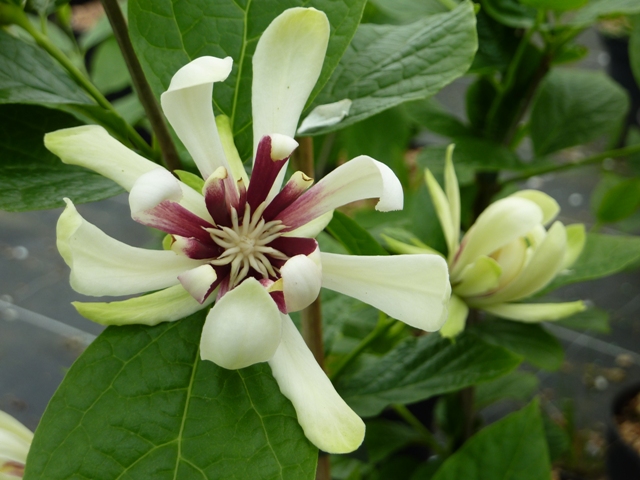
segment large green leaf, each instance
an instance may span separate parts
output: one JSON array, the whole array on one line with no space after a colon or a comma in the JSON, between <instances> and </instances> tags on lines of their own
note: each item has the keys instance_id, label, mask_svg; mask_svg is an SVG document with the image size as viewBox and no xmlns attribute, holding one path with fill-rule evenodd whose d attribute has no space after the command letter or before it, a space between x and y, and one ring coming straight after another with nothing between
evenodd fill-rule
<instances>
[{"instance_id":1,"label":"large green leaf","mask_svg":"<svg viewBox=\"0 0 640 480\"><path fill-rule=\"evenodd\" d=\"M596 22L600 18L608 16L623 15L630 15L640 13L640 3L636 0L590 0L588 4L579 10L570 22L572 25L584 27Z\"/></svg>"},{"instance_id":2,"label":"large green leaf","mask_svg":"<svg viewBox=\"0 0 640 480\"><path fill-rule=\"evenodd\" d=\"M6 103L55 104L92 104L91 99L77 86L60 66L42 50L35 46L26 43L11 36L0 28L0 104Z\"/></svg>"},{"instance_id":3,"label":"large green leaf","mask_svg":"<svg viewBox=\"0 0 640 480\"><path fill-rule=\"evenodd\" d=\"M514 371L509 374L492 381L479 385L476 389L474 398L475 406L478 410L484 408L496 402L507 400L523 401L524 402L529 401L539 386L539 381L537 376L532 373L520 371Z\"/></svg>"},{"instance_id":4,"label":"large green leaf","mask_svg":"<svg viewBox=\"0 0 640 480\"><path fill-rule=\"evenodd\" d=\"M363 228L356 222L343 213L336 211L331 221L327 226L327 231L344 246L350 254L357 255L388 255L388 252Z\"/></svg>"},{"instance_id":5,"label":"large green leaf","mask_svg":"<svg viewBox=\"0 0 640 480\"><path fill-rule=\"evenodd\" d=\"M90 478L94 480L131 479L175 480L236 478L241 479L314 479L317 451L304 436L292 406L281 393L267 366L263 364L236 371L225 370L207 361L200 360L199 342L204 316L200 313L182 321L151 327L140 326L110 327L92 344L71 368L49 405L36 432L28 460L25 479L70 480Z\"/></svg>"},{"instance_id":6,"label":"large green leaf","mask_svg":"<svg viewBox=\"0 0 640 480\"><path fill-rule=\"evenodd\" d=\"M489 343L500 346L524 357L525 360L538 367L549 370L556 370L561 366L564 359L564 352L561 345L557 339L540 325L523 323L505 320L490 320L477 325L473 329L482 339Z\"/></svg>"},{"instance_id":7,"label":"large green leaf","mask_svg":"<svg viewBox=\"0 0 640 480\"><path fill-rule=\"evenodd\" d=\"M53 208L63 206L63 198L68 197L76 203L84 203L105 199L122 192L121 188L110 180L84 168L64 164L44 147L43 138L45 133L61 128L77 126L79 121L65 113L37 106L27 105L0 105L0 210L20 211Z\"/></svg>"},{"instance_id":8,"label":"large green leaf","mask_svg":"<svg viewBox=\"0 0 640 480\"><path fill-rule=\"evenodd\" d=\"M521 361L520 357L502 348L489 345L474 335L464 333L452 341L436 334L415 338L408 338L383 357L363 364L346 372L337 382L337 387L342 396L356 412L363 416L374 416L391 403L412 403L440 394L458 390L465 387L492 380L513 370Z\"/></svg>"},{"instance_id":9,"label":"large green leaf","mask_svg":"<svg viewBox=\"0 0 640 480\"><path fill-rule=\"evenodd\" d=\"M568 147L592 141L604 134L610 133L617 128L624 117L628 108L628 99L625 90L603 73L572 69L554 69L542 83L533 104L531 115L530 130L536 154L542 155Z\"/></svg>"},{"instance_id":10,"label":"large green leaf","mask_svg":"<svg viewBox=\"0 0 640 480\"><path fill-rule=\"evenodd\" d=\"M534 24L536 15L536 10L519 2L518 0L482 0L481 4L484 10L493 18L500 23L509 26L517 28L529 28Z\"/></svg>"},{"instance_id":11,"label":"large green leaf","mask_svg":"<svg viewBox=\"0 0 640 480\"><path fill-rule=\"evenodd\" d=\"M329 81L316 100L315 104L326 104L349 98L353 102L348 116L340 123L323 131L344 127L404 102L429 97L466 72L470 66L477 48L476 22L472 3L467 1L452 11L430 16L419 20L409 25L398 26L365 24L360 26L352 42Z\"/></svg>"},{"instance_id":12,"label":"large green leaf","mask_svg":"<svg viewBox=\"0 0 640 480\"><path fill-rule=\"evenodd\" d=\"M640 179L636 178L628 179L616 184L605 192L596 211L596 216L599 222L604 223L611 223L620 221L632 215L640 206Z\"/></svg>"},{"instance_id":13,"label":"large green leaf","mask_svg":"<svg viewBox=\"0 0 640 480\"><path fill-rule=\"evenodd\" d=\"M543 424L537 400L519 411L510 415L479 432L450 457L444 463L432 479L436 480L539 480L551 478L551 469Z\"/></svg>"},{"instance_id":14,"label":"large green leaf","mask_svg":"<svg viewBox=\"0 0 640 480\"><path fill-rule=\"evenodd\" d=\"M300 6L314 7L327 13L331 26L331 36L322 72L312 98L327 81L354 34L361 17L366 0L280 0L272 2L263 2L248 0L195 0L187 2L180 0L130 0L129 7L130 32L134 46L156 96L166 90L174 73L189 61L201 56L210 55L220 57L232 56L234 63L233 69L228 79L214 88L214 103L216 114L224 114L230 117L236 141L242 158L247 158L252 151L251 94L252 57L261 34L275 17L288 8Z\"/></svg>"},{"instance_id":15,"label":"large green leaf","mask_svg":"<svg viewBox=\"0 0 640 480\"><path fill-rule=\"evenodd\" d=\"M615 236L599 234L588 234L585 246L580 256L574 265L565 273L556 278L544 291L549 291L564 285L595 279L611 275L621 271L640 260L640 237L634 236Z\"/></svg>"},{"instance_id":16,"label":"large green leaf","mask_svg":"<svg viewBox=\"0 0 640 480\"><path fill-rule=\"evenodd\" d=\"M632 24L632 30L629 41L629 58L631 67L637 84L640 85L640 15L637 15L631 18Z\"/></svg>"}]
</instances>

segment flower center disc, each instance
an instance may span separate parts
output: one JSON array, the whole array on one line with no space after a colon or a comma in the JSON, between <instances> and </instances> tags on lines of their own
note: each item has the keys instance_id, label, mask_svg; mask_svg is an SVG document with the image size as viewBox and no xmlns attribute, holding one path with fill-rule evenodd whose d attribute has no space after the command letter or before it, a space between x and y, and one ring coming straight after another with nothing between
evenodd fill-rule
<instances>
[{"instance_id":1,"label":"flower center disc","mask_svg":"<svg viewBox=\"0 0 640 480\"><path fill-rule=\"evenodd\" d=\"M216 259L209 262L214 265L231 265L229 288L233 288L244 279L252 268L266 279L271 277L277 279L279 271L272 264L272 259L287 260L287 256L268 245L282 235L279 233L286 227L279 221L265 221L262 215L266 206L266 202L262 202L252 214L249 204L246 204L244 214L241 223L235 208L231 208L231 227L220 226L212 229L207 229L215 243L224 249L223 253Z\"/></svg>"}]
</instances>

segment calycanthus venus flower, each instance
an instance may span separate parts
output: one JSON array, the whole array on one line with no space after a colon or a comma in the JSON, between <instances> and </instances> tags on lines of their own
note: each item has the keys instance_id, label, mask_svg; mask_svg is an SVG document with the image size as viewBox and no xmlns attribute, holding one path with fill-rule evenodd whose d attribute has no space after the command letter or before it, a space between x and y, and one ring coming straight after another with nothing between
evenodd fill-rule
<instances>
[{"instance_id":1,"label":"calycanthus venus flower","mask_svg":"<svg viewBox=\"0 0 640 480\"><path fill-rule=\"evenodd\" d=\"M565 225L558 221L553 222L560 209L556 201L545 193L534 190L522 190L488 205L460 241L460 194L452 159L453 144L447 150L444 174L444 191L429 170L425 170L425 179L445 237L448 251L447 257L453 294L449 306L449 317L439 334L452 338L464 329L469 308L480 309L502 318L524 322L536 322L557 320L585 310L583 301L559 303L516 303L544 289L561 271L569 268L579 257L585 242L584 224ZM394 239L387 239L393 250L407 252L436 251L402 244Z\"/></svg>"},{"instance_id":2,"label":"calycanthus venus flower","mask_svg":"<svg viewBox=\"0 0 640 480\"><path fill-rule=\"evenodd\" d=\"M320 74L329 36L329 24L325 14L314 9L292 8L275 19L260 38L253 59L252 107L253 111L254 166L249 180L234 145L228 119L222 116L215 118L211 107L213 82L224 81L232 70L232 58L199 57L179 70L161 99L165 115L192 156L204 180L201 193L175 178L165 169L135 154L95 125L52 132L45 137L46 146L66 163L84 166L110 178L130 192L129 201L133 219L171 235L171 250L156 251L132 247L113 239L82 218L69 200L57 226L57 246L71 270L71 285L79 294L120 296L155 291L140 297L108 303L74 303L81 315L106 325L147 324L178 320L213 303L203 329L200 348L201 357L227 369L243 368L259 362L268 362L283 394L291 400L306 436L320 449L334 454L355 450L364 438L364 423L341 399L307 347L287 313L305 308L317 298L321 286L357 298L416 328L434 332L444 324L450 291L446 262L436 255L365 257L320 253L314 236L324 229L336 207L364 198L380 198L376 208L381 211L402 209L403 196L399 180L387 166L363 155L343 164L312 187L312 179L297 171L281 190L286 164L297 143L292 137L307 99Z\"/></svg>"},{"instance_id":3,"label":"calycanthus venus flower","mask_svg":"<svg viewBox=\"0 0 640 480\"><path fill-rule=\"evenodd\" d=\"M0 480L14 480L23 477L27 457L33 437L33 433L21 423L7 413L0 411Z\"/></svg>"}]
</instances>

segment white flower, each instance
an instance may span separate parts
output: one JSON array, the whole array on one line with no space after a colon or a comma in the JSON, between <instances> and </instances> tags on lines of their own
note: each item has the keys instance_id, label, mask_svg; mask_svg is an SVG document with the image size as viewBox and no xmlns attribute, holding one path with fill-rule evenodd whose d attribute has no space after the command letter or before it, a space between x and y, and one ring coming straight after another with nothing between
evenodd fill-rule
<instances>
[{"instance_id":1,"label":"white flower","mask_svg":"<svg viewBox=\"0 0 640 480\"><path fill-rule=\"evenodd\" d=\"M27 457L33 437L33 433L13 417L0 410L0 480L14 480L23 477Z\"/></svg>"},{"instance_id":2,"label":"white flower","mask_svg":"<svg viewBox=\"0 0 640 480\"><path fill-rule=\"evenodd\" d=\"M545 229L559 213L559 206L554 199L542 192L534 190L523 190L493 203L484 210L460 241L460 195L452 158L453 145L448 148L444 174L445 190L441 188L429 170L425 172L426 182L446 240L448 252L447 256L453 293L449 307L449 318L439 333L452 338L464 329L469 307L483 310L503 318L524 322L535 322L560 319L584 310L586 305L581 301L558 303L514 303L529 297L543 289L562 271L570 267L581 253L585 240L585 230L582 224L565 226L559 221L554 222L549 229ZM406 245L389 238L397 251L410 252L429 251L420 247Z\"/></svg>"},{"instance_id":3,"label":"white flower","mask_svg":"<svg viewBox=\"0 0 640 480\"><path fill-rule=\"evenodd\" d=\"M330 220L334 208L363 198L379 198L378 211L401 210L403 199L400 182L387 166L363 155L339 167L312 187L312 179L297 171L281 190L286 164L297 143L292 137L307 99L320 74L329 36L329 22L324 14L314 9L292 8L275 19L260 38L254 55L252 98L253 113L254 165L250 182L235 148L227 117L214 118L211 106L213 82L224 81L232 70L232 60L201 56L178 71L161 100L165 115L192 156L205 181L201 193L178 181L168 171L128 150L99 127L87 126L52 132L45 137L46 146L66 163L85 166L113 180L128 190L133 219L172 235L171 250L157 251L130 247L108 236L81 217L69 200L57 226L58 249L71 269L71 286L81 294L118 296L157 291L146 296L108 303L74 303L80 313L95 322L113 325L175 321L215 302L207 316L201 339L201 357L233 370L267 360L283 393L291 400L307 437L322 450L336 454L356 450L364 436L364 423L341 399L303 341L287 313L307 307L317 297L322 286L357 298L414 327L434 331L444 323L450 290L446 263L437 256L356 257L320 253L314 237Z\"/></svg>"}]
</instances>

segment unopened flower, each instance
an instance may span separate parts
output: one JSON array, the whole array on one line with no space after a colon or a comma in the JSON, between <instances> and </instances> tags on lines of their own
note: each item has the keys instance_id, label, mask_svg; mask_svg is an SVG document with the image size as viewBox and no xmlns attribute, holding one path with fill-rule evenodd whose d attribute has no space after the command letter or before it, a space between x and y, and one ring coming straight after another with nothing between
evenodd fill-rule
<instances>
[{"instance_id":1,"label":"unopened flower","mask_svg":"<svg viewBox=\"0 0 640 480\"><path fill-rule=\"evenodd\" d=\"M586 305L581 301L558 303L518 303L543 289L561 272L571 266L581 253L585 240L585 232L583 224L564 225L558 221L552 222L560 211L557 202L545 193L534 190L523 190L488 205L460 241L460 194L452 159L453 146L449 146L444 173L444 191L427 168L425 173L427 185L443 231L448 251L447 257L453 294L449 305L449 319L439 332L444 336L454 337L464 329L469 308L480 309L499 317L522 322L535 322L560 319L584 310ZM406 253L431 251L424 246L406 245L387 237L391 247Z\"/></svg>"},{"instance_id":2,"label":"unopened flower","mask_svg":"<svg viewBox=\"0 0 640 480\"><path fill-rule=\"evenodd\" d=\"M225 80L232 70L232 58L200 57L178 71L161 99L164 113L191 154L204 180L182 174L186 184L173 177L168 171L130 151L99 127L85 126L47 134L44 144L66 163L85 166L117 182L129 192L132 219L170 234L171 250L157 251L131 247L113 239L82 218L69 200L57 226L58 249L71 269L71 286L85 295L127 295L155 291L145 296L108 303L74 303L80 314L96 322L113 325L175 321L216 302L208 313L201 339L201 357L225 368L236 369L268 361L283 394L291 400L307 437L324 452L343 453L357 449L364 436L364 423L341 399L315 360L287 313L307 307L324 287L355 297L414 327L433 332L444 323L450 290L446 262L434 255L410 256L360 257L320 253L315 237L327 224L334 208L363 198L380 198L376 208L381 211L402 209L402 187L390 168L364 155L347 162L311 187L313 180L297 171L281 190L285 168L297 142L292 138L308 97L320 74L329 36L329 22L323 13L313 9L293 8L277 17L262 35L253 57L253 83L252 87L254 166L249 180L234 146L228 118L214 117L211 106L213 83Z\"/></svg>"},{"instance_id":3,"label":"unopened flower","mask_svg":"<svg viewBox=\"0 0 640 480\"><path fill-rule=\"evenodd\" d=\"M11 416L0 410L0 480L14 480L19 478L23 478L26 461L33 437L33 433L21 423Z\"/></svg>"}]
</instances>

